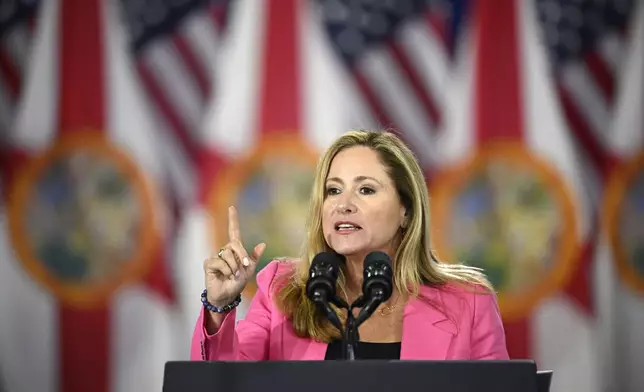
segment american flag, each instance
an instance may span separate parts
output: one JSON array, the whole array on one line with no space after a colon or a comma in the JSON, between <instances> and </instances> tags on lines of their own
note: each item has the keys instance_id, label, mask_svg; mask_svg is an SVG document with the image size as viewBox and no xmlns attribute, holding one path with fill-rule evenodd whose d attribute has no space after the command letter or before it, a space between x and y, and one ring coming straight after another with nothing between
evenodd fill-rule
<instances>
[{"instance_id":1,"label":"american flag","mask_svg":"<svg viewBox=\"0 0 644 392\"><path fill-rule=\"evenodd\" d=\"M633 0L599 0L587 1L537 0L536 5L543 32L543 41L548 50L559 97L570 129L577 138L583 149L587 151L592 162L601 171L607 169L610 162L605 147L609 135L622 63L626 54L631 16L635 14Z\"/></svg>"},{"instance_id":2,"label":"american flag","mask_svg":"<svg viewBox=\"0 0 644 392\"><path fill-rule=\"evenodd\" d=\"M157 0L139 1L121 0L123 16L130 34L130 44L139 77L146 92L157 122L156 126L160 129L159 136L165 139L164 150L171 175L173 190L181 193L176 196L184 203L189 203L195 196L199 133L203 116L213 92L214 69L224 33L231 0L189 0L181 1Z\"/></svg>"},{"instance_id":3,"label":"american flag","mask_svg":"<svg viewBox=\"0 0 644 392\"><path fill-rule=\"evenodd\" d=\"M318 0L325 27L335 50L342 59L355 86L372 116L382 126L395 128L414 148L425 168L432 167L436 159L434 138L438 136L443 121L444 93L450 70L456 56L458 44L466 20L468 1L460 0Z\"/></svg>"},{"instance_id":4,"label":"american flag","mask_svg":"<svg viewBox=\"0 0 644 392\"><path fill-rule=\"evenodd\" d=\"M26 73L33 27L33 23L40 2L35 0L0 1L0 134L4 134L11 125L14 117L15 109L18 103L23 85L23 79Z\"/></svg>"}]
</instances>

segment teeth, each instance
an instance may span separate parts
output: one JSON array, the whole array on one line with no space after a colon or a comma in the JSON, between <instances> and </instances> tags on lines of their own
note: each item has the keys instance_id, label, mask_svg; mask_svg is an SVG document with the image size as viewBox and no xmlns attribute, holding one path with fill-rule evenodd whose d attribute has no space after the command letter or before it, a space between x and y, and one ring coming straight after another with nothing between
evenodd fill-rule
<instances>
[{"instance_id":1,"label":"teeth","mask_svg":"<svg viewBox=\"0 0 644 392\"><path fill-rule=\"evenodd\" d=\"M357 227L353 225L349 224L339 224L338 227L338 229L357 229Z\"/></svg>"}]
</instances>

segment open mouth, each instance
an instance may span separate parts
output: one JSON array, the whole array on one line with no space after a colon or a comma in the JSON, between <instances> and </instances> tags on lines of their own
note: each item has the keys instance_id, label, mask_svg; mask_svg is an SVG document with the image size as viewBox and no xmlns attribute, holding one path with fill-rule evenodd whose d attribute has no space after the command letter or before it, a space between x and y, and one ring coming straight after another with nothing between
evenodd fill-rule
<instances>
[{"instance_id":1,"label":"open mouth","mask_svg":"<svg viewBox=\"0 0 644 392\"><path fill-rule=\"evenodd\" d=\"M361 227L353 223L344 222L340 222L335 225L335 230L338 232L345 233L354 232L362 229Z\"/></svg>"}]
</instances>

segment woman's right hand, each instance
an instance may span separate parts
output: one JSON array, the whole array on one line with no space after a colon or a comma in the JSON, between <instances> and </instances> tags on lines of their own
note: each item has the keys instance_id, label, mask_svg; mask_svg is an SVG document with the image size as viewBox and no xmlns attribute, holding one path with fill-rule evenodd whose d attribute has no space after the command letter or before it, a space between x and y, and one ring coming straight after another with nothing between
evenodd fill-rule
<instances>
[{"instance_id":1,"label":"woman's right hand","mask_svg":"<svg viewBox=\"0 0 644 392\"><path fill-rule=\"evenodd\" d=\"M216 307L222 307L233 302L238 295L243 291L249 279L253 277L258 262L267 245L263 243L256 245L250 255L246 251L241 240L238 216L236 208L231 206L228 211L229 218L228 223L229 241L217 254L204 261L205 285L207 292L207 300Z\"/></svg>"}]
</instances>

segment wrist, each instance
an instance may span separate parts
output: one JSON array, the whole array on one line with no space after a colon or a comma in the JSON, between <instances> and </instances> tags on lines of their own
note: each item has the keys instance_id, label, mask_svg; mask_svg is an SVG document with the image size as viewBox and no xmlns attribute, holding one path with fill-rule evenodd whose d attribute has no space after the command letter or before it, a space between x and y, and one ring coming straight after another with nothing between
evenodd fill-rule
<instances>
[{"instance_id":1,"label":"wrist","mask_svg":"<svg viewBox=\"0 0 644 392\"><path fill-rule=\"evenodd\" d=\"M228 300L221 301L210 301L207 296L207 291L208 290L204 289L201 295L201 300L202 304L205 308L211 312L216 313L226 313L236 308L240 304L242 299L240 294L235 297Z\"/></svg>"},{"instance_id":2,"label":"wrist","mask_svg":"<svg viewBox=\"0 0 644 392\"><path fill-rule=\"evenodd\" d=\"M214 299L209 296L206 291L206 302L216 307L223 307L233 302L238 297L220 298Z\"/></svg>"}]
</instances>

